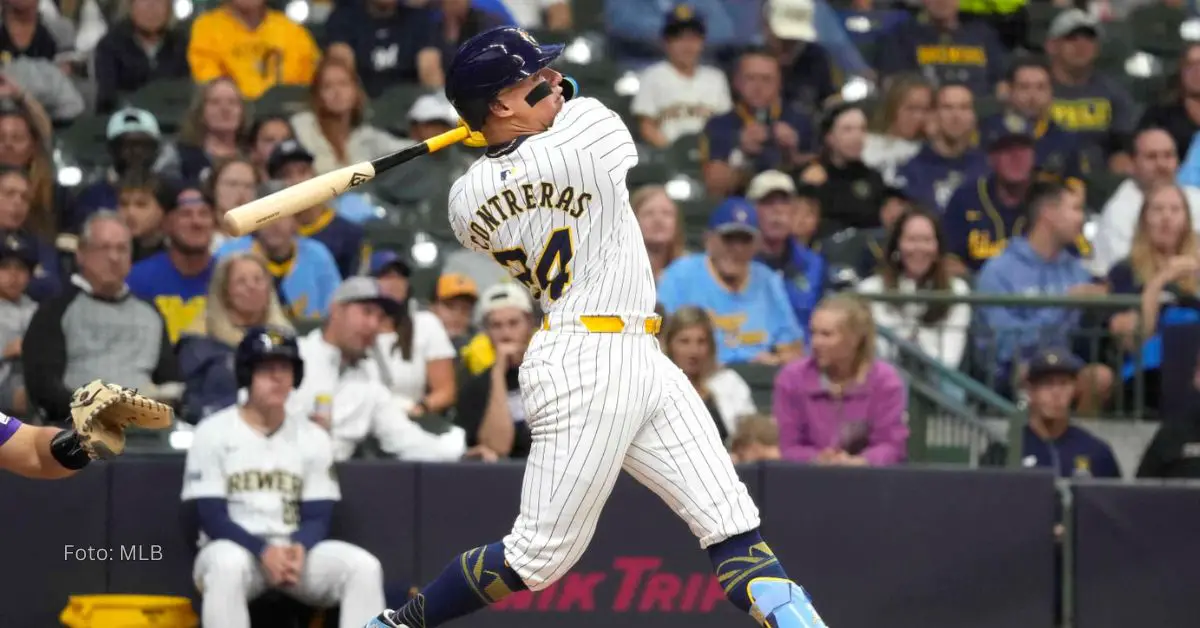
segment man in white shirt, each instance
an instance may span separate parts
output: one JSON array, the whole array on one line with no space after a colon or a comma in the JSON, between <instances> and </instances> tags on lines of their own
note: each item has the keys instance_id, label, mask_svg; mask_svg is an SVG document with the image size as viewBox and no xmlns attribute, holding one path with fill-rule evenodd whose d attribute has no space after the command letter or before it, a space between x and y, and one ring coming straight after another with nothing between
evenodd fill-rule
<instances>
[{"instance_id":1,"label":"man in white shirt","mask_svg":"<svg viewBox=\"0 0 1200 628\"><path fill-rule=\"evenodd\" d=\"M1138 132L1133 139L1133 176L1124 181L1115 191L1104 206L1094 241L1094 252L1087 269L1096 276L1106 276L1110 268L1129 254L1144 198L1144 192L1157 185L1174 184L1179 164L1177 149L1170 134L1160 128L1148 128ZM1184 191L1191 212L1193 228L1200 230L1200 190L1185 186Z\"/></svg>"},{"instance_id":2,"label":"man in white shirt","mask_svg":"<svg viewBox=\"0 0 1200 628\"><path fill-rule=\"evenodd\" d=\"M346 279L334 293L329 314L322 326L298 341L307 377L289 399L289 409L305 414L328 430L333 440L334 459L340 461L350 458L368 435L374 435L383 452L401 459L417 461L444 461L460 459L466 451L465 434L461 428L454 427L439 435L432 434L413 422L403 410L403 403L395 398L383 383L372 376L367 366L367 350L374 345L387 311L400 305L385 295L376 279L359 276Z\"/></svg>"},{"instance_id":3,"label":"man in white shirt","mask_svg":"<svg viewBox=\"0 0 1200 628\"><path fill-rule=\"evenodd\" d=\"M235 370L239 387L245 389L245 402L228 407L204 419L196 429L187 455L181 500L194 504L200 529L200 549L195 559L193 579L203 598L201 614L204 625L226 628L251 628L247 603L272 588L308 604L323 608L340 605L340 627L361 626L384 601L383 572L379 560L364 549L345 542L328 539L334 506L340 498L329 435L301 413L287 410L287 401L295 386L306 379L295 337L279 330L256 328L249 330L235 353Z\"/></svg>"},{"instance_id":4,"label":"man in white shirt","mask_svg":"<svg viewBox=\"0 0 1200 628\"><path fill-rule=\"evenodd\" d=\"M733 107L726 76L716 68L700 65L706 31L704 21L689 5L680 4L668 13L662 33L666 58L645 69L640 77L640 88L631 105L631 110L639 119L639 134L643 140L659 148L667 147L684 135L700 133L711 116L726 113Z\"/></svg>"}]
</instances>

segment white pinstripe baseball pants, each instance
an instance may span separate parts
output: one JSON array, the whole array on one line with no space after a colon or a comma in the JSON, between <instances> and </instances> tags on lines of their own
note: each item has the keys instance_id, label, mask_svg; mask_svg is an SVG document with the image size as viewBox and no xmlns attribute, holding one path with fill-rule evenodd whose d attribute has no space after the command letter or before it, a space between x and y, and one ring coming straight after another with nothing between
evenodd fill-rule
<instances>
[{"instance_id":1,"label":"white pinstripe baseball pants","mask_svg":"<svg viewBox=\"0 0 1200 628\"><path fill-rule=\"evenodd\" d=\"M533 440L524 478L519 516L504 542L506 560L531 590L544 589L568 572L581 557L593 535L603 506L622 468L657 495L688 524L703 548L759 526L758 510L733 467L708 410L684 374L661 351L656 337L645 333L591 333L570 325L536 333L520 370L520 385Z\"/></svg>"}]
</instances>

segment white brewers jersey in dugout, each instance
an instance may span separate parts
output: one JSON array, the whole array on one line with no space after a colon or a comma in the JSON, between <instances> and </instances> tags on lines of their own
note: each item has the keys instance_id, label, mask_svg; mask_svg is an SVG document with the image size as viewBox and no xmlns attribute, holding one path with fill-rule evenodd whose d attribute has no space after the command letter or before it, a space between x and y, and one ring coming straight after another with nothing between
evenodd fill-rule
<instances>
[{"instance_id":1,"label":"white brewers jersey in dugout","mask_svg":"<svg viewBox=\"0 0 1200 628\"><path fill-rule=\"evenodd\" d=\"M259 538L280 538L289 536L298 529L300 501L340 500L340 492L333 469L332 443L328 435L305 416L291 413L278 430L269 436L256 431L242 419L237 405L222 410L202 420L196 427L192 444L187 454L181 500L215 498L227 500L229 519Z\"/></svg>"},{"instance_id":2,"label":"white brewers jersey in dugout","mask_svg":"<svg viewBox=\"0 0 1200 628\"><path fill-rule=\"evenodd\" d=\"M565 103L549 130L489 150L488 155L477 160L450 189L449 221L460 244L489 255L528 288L545 312L596 315L652 315L656 303L655 284L641 232L629 202L625 175L637 162L637 151L631 135L619 116L596 99L579 97Z\"/></svg>"}]
</instances>

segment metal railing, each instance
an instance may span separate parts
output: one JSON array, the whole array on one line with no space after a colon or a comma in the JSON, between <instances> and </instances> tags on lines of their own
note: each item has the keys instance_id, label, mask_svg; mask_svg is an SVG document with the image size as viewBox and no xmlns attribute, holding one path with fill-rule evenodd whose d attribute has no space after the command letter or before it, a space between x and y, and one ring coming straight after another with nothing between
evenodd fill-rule
<instances>
[{"instance_id":1,"label":"metal railing","mask_svg":"<svg viewBox=\"0 0 1200 628\"><path fill-rule=\"evenodd\" d=\"M1147 414L1147 400L1146 375L1141 353L1142 335L1140 322L1131 337L1112 334L1105 323L1114 312L1133 311L1140 320L1141 298L1137 295L1110 295L1106 297L1028 297L1012 294L956 294L945 292L920 291L862 294L868 300L899 306L918 304L969 305L972 310L972 323L967 329L943 329L946 334L966 335L966 352L958 369L927 353L913 342L881 326L880 335L892 350L887 357L904 364L915 359L926 384L945 382L966 393L973 401L967 404L987 416L994 412L1003 419L1009 406L1020 406L1020 385L1025 361L1038 349L1053 346L1069 349L1089 364L1107 365L1115 376L1107 399L1088 399L1079 406L1082 411L1110 418L1143 419ZM1074 309L1081 311L1080 324L1076 329L989 328L979 322L978 311L984 307L1004 307ZM948 403L936 402L937 406L949 412ZM1132 376L1123 379L1121 372L1132 369ZM1100 394L1093 388L1087 394Z\"/></svg>"},{"instance_id":2,"label":"metal railing","mask_svg":"<svg viewBox=\"0 0 1200 628\"><path fill-rule=\"evenodd\" d=\"M894 362L909 386L908 424L910 433L908 444L908 460L917 463L951 463L977 466L987 449L1000 441L1009 444L1007 463L1011 467L1019 464L1021 452L1013 443L1019 444L1023 415L1014 403L961 372L950 369L912 342L898 336L890 329L882 327L878 331L895 349ZM1008 430L1001 436L984 422L982 416L1002 417L1007 420ZM961 392L961 399L947 392L947 387Z\"/></svg>"}]
</instances>

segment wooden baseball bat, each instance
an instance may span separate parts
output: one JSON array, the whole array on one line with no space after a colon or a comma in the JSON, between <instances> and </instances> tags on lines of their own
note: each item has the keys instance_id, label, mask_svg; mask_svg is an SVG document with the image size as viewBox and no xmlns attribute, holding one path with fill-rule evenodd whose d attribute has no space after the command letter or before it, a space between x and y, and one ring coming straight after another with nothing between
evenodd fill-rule
<instances>
[{"instance_id":1,"label":"wooden baseball bat","mask_svg":"<svg viewBox=\"0 0 1200 628\"><path fill-rule=\"evenodd\" d=\"M463 125L412 146L371 160L365 161L320 175L228 211L222 218L227 231L235 235L245 235L278 218L295 214L330 200L371 180L381 173L420 156L435 152L469 138L469 129Z\"/></svg>"}]
</instances>

